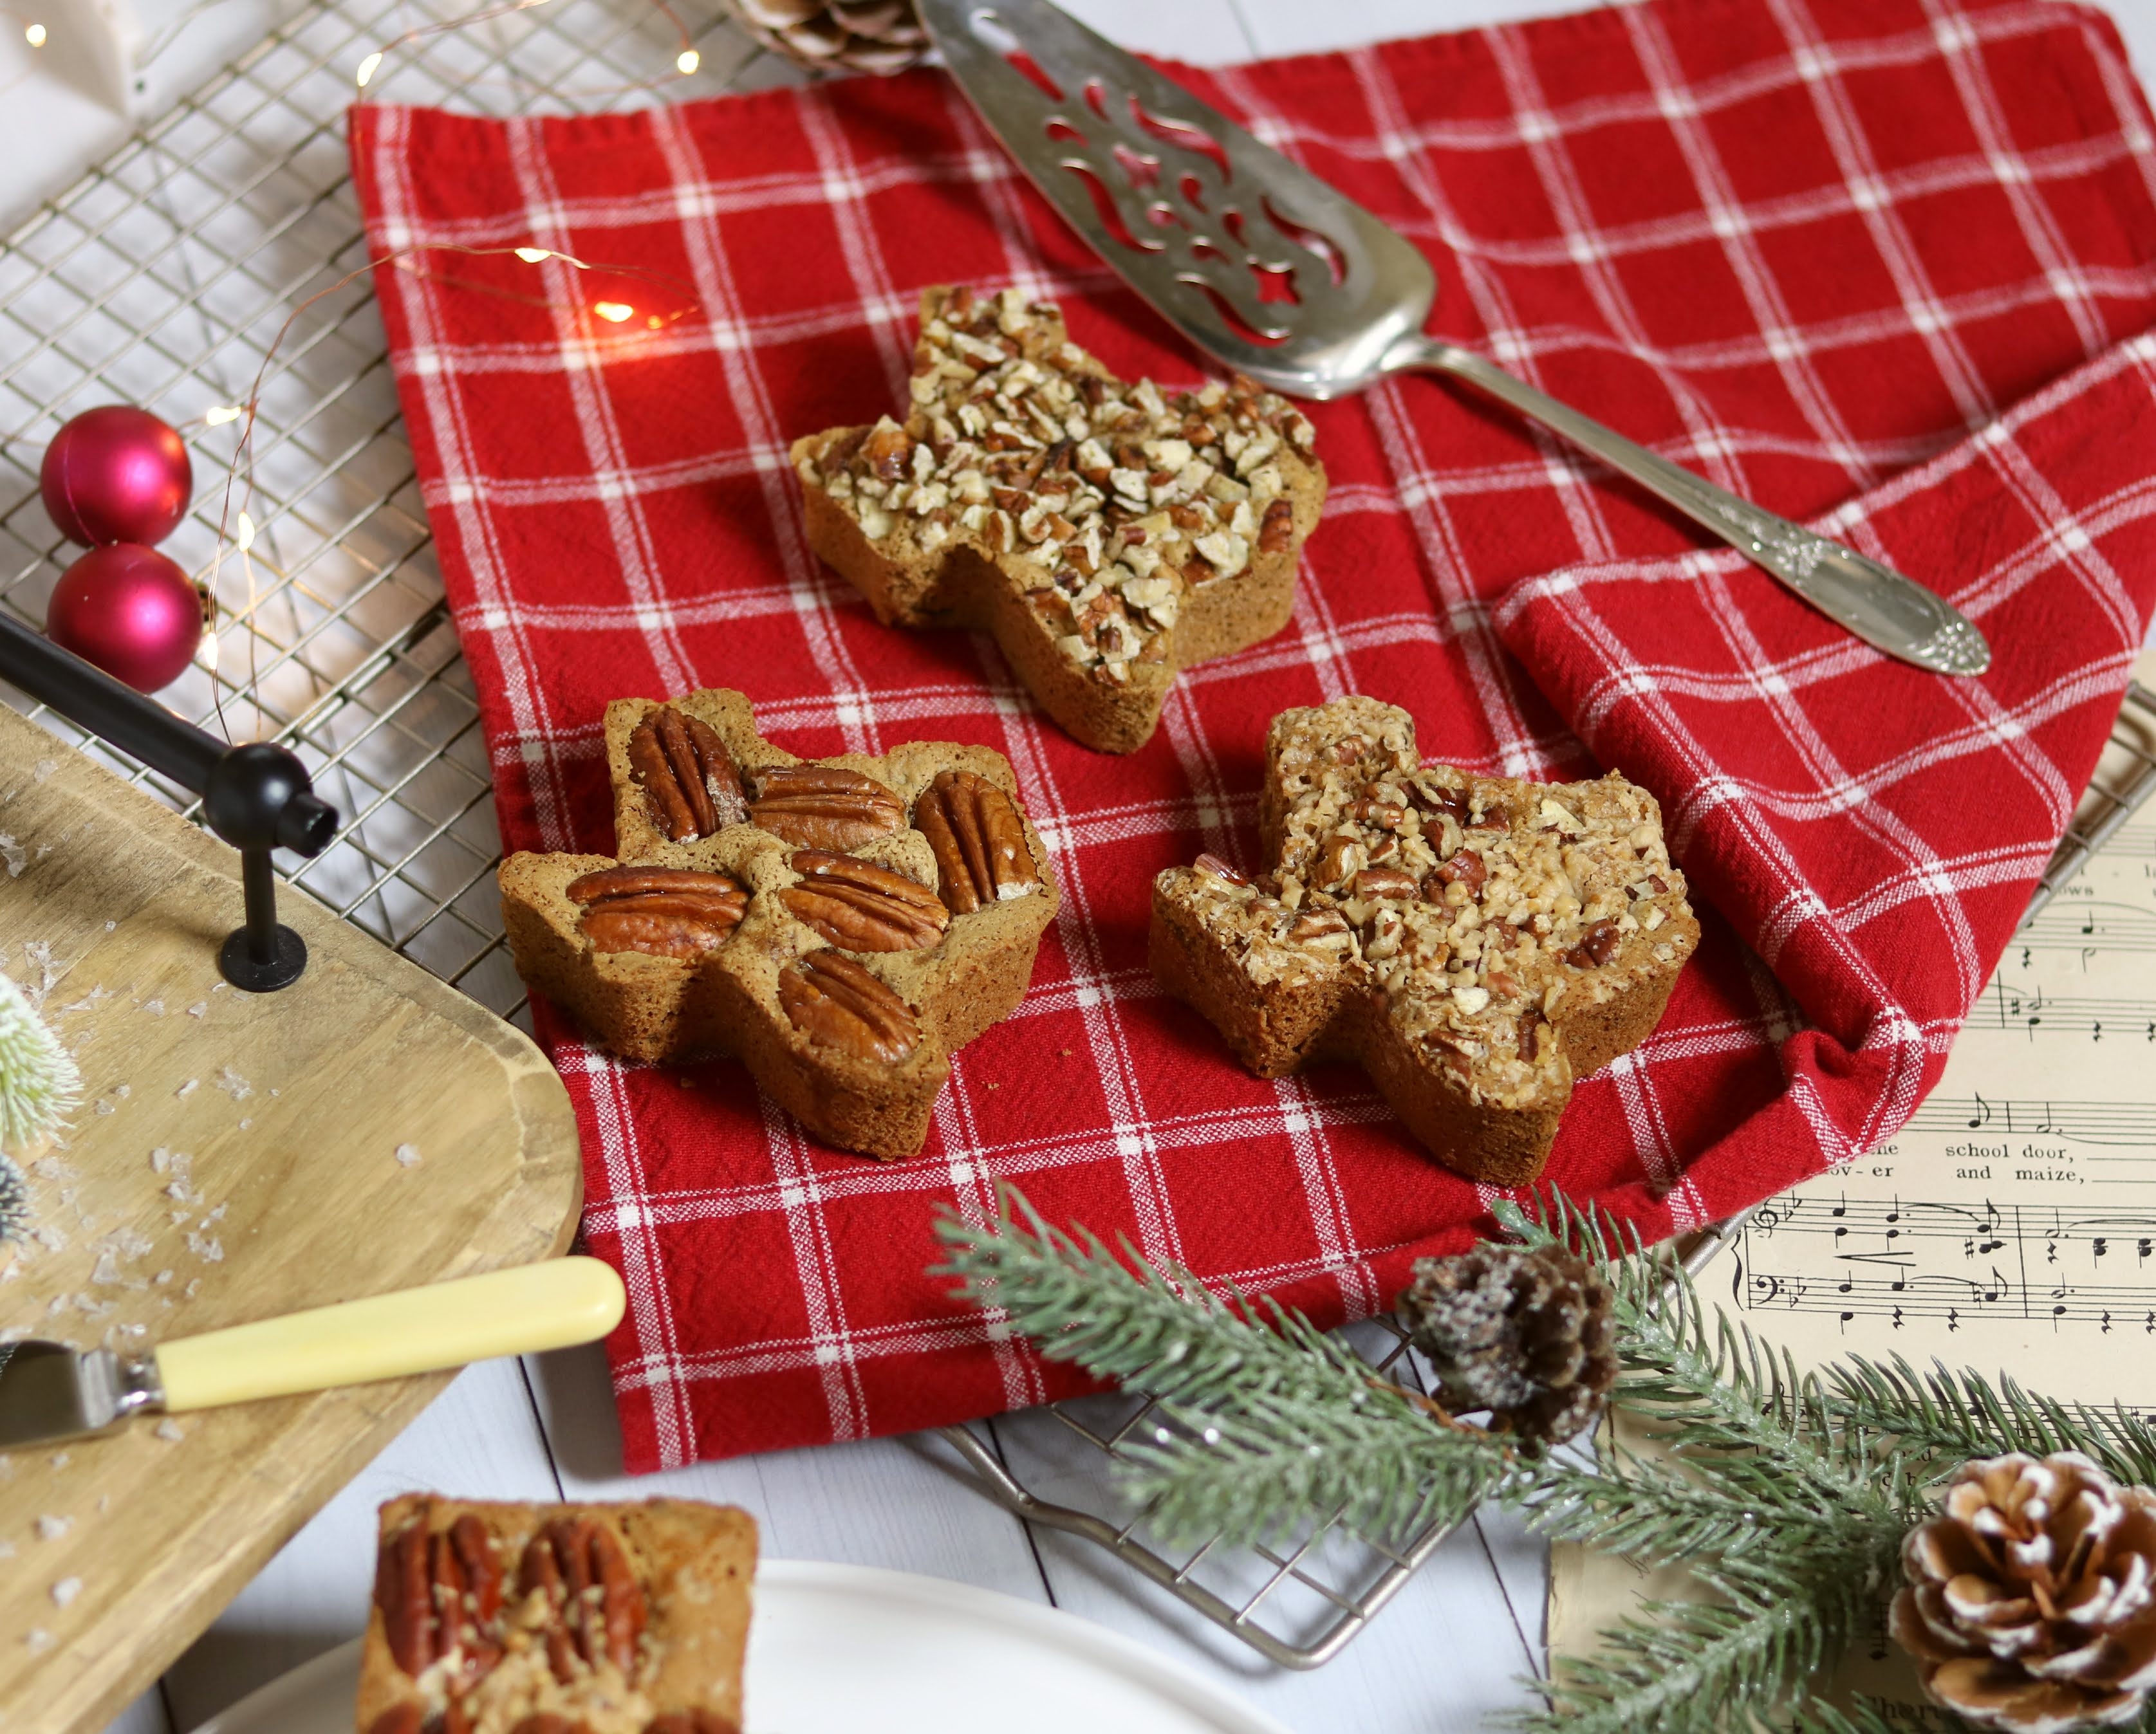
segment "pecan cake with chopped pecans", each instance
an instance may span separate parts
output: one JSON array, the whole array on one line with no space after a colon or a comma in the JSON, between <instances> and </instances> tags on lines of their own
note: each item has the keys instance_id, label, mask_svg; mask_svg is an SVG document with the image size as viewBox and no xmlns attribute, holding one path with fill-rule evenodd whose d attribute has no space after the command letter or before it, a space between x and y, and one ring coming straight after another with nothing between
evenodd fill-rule
<instances>
[{"instance_id":1,"label":"pecan cake with chopped pecans","mask_svg":"<svg viewBox=\"0 0 2156 1734\"><path fill-rule=\"evenodd\" d=\"M1041 840L1017 803L1009 763L993 750L947 743L907 743L880 758L850 755L805 762L761 739L745 696L706 689L667 703L619 700L608 707L603 733L615 799L618 858L518 853L500 869L506 928L516 967L529 987L562 1006L608 1051L646 1062L728 1052L742 1058L762 1088L817 1135L839 1147L888 1159L918 1152L952 1051L1009 1014L1026 991L1040 939L1059 905Z\"/></svg>"},{"instance_id":2,"label":"pecan cake with chopped pecans","mask_svg":"<svg viewBox=\"0 0 2156 1734\"><path fill-rule=\"evenodd\" d=\"M1418 767L1413 723L1405 711L1364 696L1281 713L1270 725L1260 806L1261 845L1272 870L1254 880L1212 855L1157 877L1151 925L1151 966L1162 984L1213 1021L1241 1061L1262 1077L1280 1077L1311 1061L1346 1058L1362 1064L1409 1130L1446 1165L1475 1179L1517 1186L1538 1176L1574 1082L1638 1044L1654 1028L1699 933L1681 874L1670 862L1655 798L1614 772L1594 782L1548 785L1475 776L1444 766Z\"/></svg>"},{"instance_id":3,"label":"pecan cake with chopped pecans","mask_svg":"<svg viewBox=\"0 0 2156 1734\"><path fill-rule=\"evenodd\" d=\"M377 1583L363 1649L357 1706L357 1734L738 1734L742 1716L742 1676L757 1546L755 1521L741 1510L667 1498L619 1506L475 1503L409 1494L381 1507Z\"/></svg>"},{"instance_id":4,"label":"pecan cake with chopped pecans","mask_svg":"<svg viewBox=\"0 0 2156 1734\"><path fill-rule=\"evenodd\" d=\"M1105 752L1132 752L1150 737L1177 669L1240 650L1279 631L1289 620L1299 548L1318 520L1326 486L1308 420L1286 402L1240 378L1168 397L1147 379L1128 385L1067 339L1060 313L1011 289L991 295L941 286L923 291L907 418L806 436L792 447L814 551L865 595L886 624L986 627L1042 706L1076 739Z\"/></svg>"}]
</instances>

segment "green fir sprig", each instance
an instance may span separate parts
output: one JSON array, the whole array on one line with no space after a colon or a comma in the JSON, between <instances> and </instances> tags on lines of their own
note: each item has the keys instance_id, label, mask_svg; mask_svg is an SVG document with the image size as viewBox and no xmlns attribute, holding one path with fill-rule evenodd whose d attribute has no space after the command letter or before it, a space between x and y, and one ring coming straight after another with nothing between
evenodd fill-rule
<instances>
[{"instance_id":1,"label":"green fir sprig","mask_svg":"<svg viewBox=\"0 0 2156 1734\"><path fill-rule=\"evenodd\" d=\"M1127 1490L1168 1538L1255 1542L1335 1520L1379 1539L1465 1521L1485 1499L1516 1511L1543 1534L1621 1555L1645 1568L1682 1562L1706 1593L1702 1600L1651 1604L1602 1634L1591 1657L1560 1662L1520 1726L1532 1734L1691 1734L1768 1727L1802 1734L1884 1734L1891 1722L1878 1706L1839 1708L1818 1695L1837 1661L1893 1593L1902 1536L1930 1515L1938 1485L1967 1460L2007 1452L2082 1451L2125 1483L2156 1482L2156 1429L2128 1411L2064 1404L1973 1373L1850 1359L1810 1373L1702 1300L1673 1254L1559 1196L1494 1207L1501 1229L1521 1242L1563 1244L1595 1264L1610 1285L1620 1372L1609 1403L1654 1450L1607 1443L1594 1462L1467 1424L1389 1380L1300 1316L1231 1290L1216 1294L1192 1275L1051 1228L1009 1190L1001 1220L984 1228L947 1218L938 1227L962 1292L1032 1339L1044 1355L1156 1397L1172 1424L1125 1449Z\"/></svg>"}]
</instances>

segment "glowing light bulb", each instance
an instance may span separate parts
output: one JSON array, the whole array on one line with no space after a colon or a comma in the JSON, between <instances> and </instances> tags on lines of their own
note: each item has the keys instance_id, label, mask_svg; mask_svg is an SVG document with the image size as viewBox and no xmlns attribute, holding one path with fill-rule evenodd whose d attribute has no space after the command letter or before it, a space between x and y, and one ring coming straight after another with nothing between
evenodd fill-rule
<instances>
[{"instance_id":1,"label":"glowing light bulb","mask_svg":"<svg viewBox=\"0 0 2156 1734\"><path fill-rule=\"evenodd\" d=\"M678 57L675 64L680 73L685 76L695 74L701 64L701 54L694 49L690 49L683 51Z\"/></svg>"},{"instance_id":2,"label":"glowing light bulb","mask_svg":"<svg viewBox=\"0 0 2156 1734\"><path fill-rule=\"evenodd\" d=\"M249 514L243 510L238 516L235 546L238 551L244 553L252 548L255 537L255 527Z\"/></svg>"},{"instance_id":3,"label":"glowing light bulb","mask_svg":"<svg viewBox=\"0 0 2156 1734\"><path fill-rule=\"evenodd\" d=\"M356 85L363 89L382 62L383 54L379 50L369 53L359 64L356 73Z\"/></svg>"},{"instance_id":4,"label":"glowing light bulb","mask_svg":"<svg viewBox=\"0 0 2156 1734\"><path fill-rule=\"evenodd\" d=\"M525 263L536 264L555 256L551 250L535 247L521 247L515 249L515 256Z\"/></svg>"},{"instance_id":5,"label":"glowing light bulb","mask_svg":"<svg viewBox=\"0 0 2156 1734\"><path fill-rule=\"evenodd\" d=\"M615 301L603 300L594 303L593 310L598 316L611 322L619 324L626 321L633 316L634 309L627 304Z\"/></svg>"},{"instance_id":6,"label":"glowing light bulb","mask_svg":"<svg viewBox=\"0 0 2156 1734\"><path fill-rule=\"evenodd\" d=\"M47 29L42 23L33 23L25 27L25 38L28 45L33 48L43 47L47 39Z\"/></svg>"},{"instance_id":7,"label":"glowing light bulb","mask_svg":"<svg viewBox=\"0 0 2156 1734\"><path fill-rule=\"evenodd\" d=\"M211 427L224 425L240 418L244 413L243 406L219 405L211 407L203 413L203 419L206 425Z\"/></svg>"}]
</instances>

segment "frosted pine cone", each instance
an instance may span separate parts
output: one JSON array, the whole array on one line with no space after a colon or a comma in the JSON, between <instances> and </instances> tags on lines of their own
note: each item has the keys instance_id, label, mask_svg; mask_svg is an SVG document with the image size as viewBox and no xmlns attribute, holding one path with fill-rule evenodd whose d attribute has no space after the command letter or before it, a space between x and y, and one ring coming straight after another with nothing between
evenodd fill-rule
<instances>
[{"instance_id":1,"label":"frosted pine cone","mask_svg":"<svg viewBox=\"0 0 2156 1734\"><path fill-rule=\"evenodd\" d=\"M918 62L928 52L929 42L909 0L729 0L733 8L756 39L793 61L814 70L848 69L882 74L900 71Z\"/></svg>"},{"instance_id":2,"label":"frosted pine cone","mask_svg":"<svg viewBox=\"0 0 2156 1734\"><path fill-rule=\"evenodd\" d=\"M1430 1357L1450 1405L1464 1412L1488 1408L1497 1424L1532 1443L1568 1440L1592 1424L1617 1373L1609 1289L1600 1275L1577 1255L1555 1246L1522 1247L1484 1244L1453 1257L1417 1261L1413 1284L1400 1297L1397 1312L1415 1344Z\"/></svg>"},{"instance_id":3,"label":"frosted pine cone","mask_svg":"<svg viewBox=\"0 0 2156 1734\"><path fill-rule=\"evenodd\" d=\"M1907 1586L1899 1591L1891 1613L1892 1635L1917 1658L1926 1690L1937 1702L1969 1721L2013 1734L2051 1734L2074 1726L2128 1722L2138 1716L2156 1680L2156 1489L2118 1485L2097 1464L2075 1452L2037 1459L2017 1454L1965 1464L1946 1488L1941 1516L1912 1529L1902 1547Z\"/></svg>"}]
</instances>

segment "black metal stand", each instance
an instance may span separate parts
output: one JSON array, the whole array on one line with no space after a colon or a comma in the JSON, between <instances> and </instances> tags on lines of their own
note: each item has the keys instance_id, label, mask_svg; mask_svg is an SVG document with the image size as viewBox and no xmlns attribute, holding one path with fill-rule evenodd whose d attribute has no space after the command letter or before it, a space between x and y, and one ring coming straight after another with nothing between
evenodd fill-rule
<instances>
[{"instance_id":1,"label":"black metal stand","mask_svg":"<svg viewBox=\"0 0 2156 1734\"><path fill-rule=\"evenodd\" d=\"M305 767L292 752L268 742L228 746L11 618L0 613L0 675L116 747L202 796L210 829L241 851L245 921L223 942L218 958L221 972L232 985L249 992L272 992L297 979L305 968L306 949L297 933L277 922L272 850L281 846L310 857L321 853L335 836L340 821L335 808L314 794Z\"/></svg>"}]
</instances>

